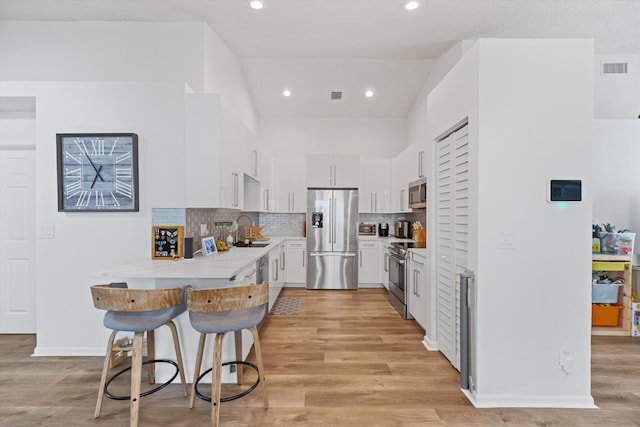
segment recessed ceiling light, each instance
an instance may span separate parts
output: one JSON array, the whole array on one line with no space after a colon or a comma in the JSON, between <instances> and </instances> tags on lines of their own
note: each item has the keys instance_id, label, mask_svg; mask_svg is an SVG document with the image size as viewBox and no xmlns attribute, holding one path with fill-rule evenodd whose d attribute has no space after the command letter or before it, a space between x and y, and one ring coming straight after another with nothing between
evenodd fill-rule
<instances>
[{"instance_id":1,"label":"recessed ceiling light","mask_svg":"<svg viewBox=\"0 0 640 427\"><path fill-rule=\"evenodd\" d=\"M288 97L290 97L292 94L291 90L287 89L284 89L282 93L283 93L283 96Z\"/></svg>"},{"instance_id":2,"label":"recessed ceiling light","mask_svg":"<svg viewBox=\"0 0 640 427\"><path fill-rule=\"evenodd\" d=\"M404 10L411 11L415 10L420 6L420 2L416 0L410 0L404 2L403 7Z\"/></svg>"},{"instance_id":3,"label":"recessed ceiling light","mask_svg":"<svg viewBox=\"0 0 640 427\"><path fill-rule=\"evenodd\" d=\"M259 0L252 0L248 2L249 6L253 9L258 10L262 9L264 6L263 2Z\"/></svg>"},{"instance_id":4,"label":"recessed ceiling light","mask_svg":"<svg viewBox=\"0 0 640 427\"><path fill-rule=\"evenodd\" d=\"M373 90L367 90L365 93L365 95L367 98L371 98L374 94Z\"/></svg>"}]
</instances>

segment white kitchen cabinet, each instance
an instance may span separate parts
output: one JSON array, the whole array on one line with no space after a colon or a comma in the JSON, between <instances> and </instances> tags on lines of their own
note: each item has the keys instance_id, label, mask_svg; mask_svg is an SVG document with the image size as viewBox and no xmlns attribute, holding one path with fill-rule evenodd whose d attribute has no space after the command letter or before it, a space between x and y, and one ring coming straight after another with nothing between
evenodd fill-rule
<instances>
[{"instance_id":1,"label":"white kitchen cabinet","mask_svg":"<svg viewBox=\"0 0 640 427\"><path fill-rule=\"evenodd\" d=\"M424 144L415 143L408 147L391 161L391 192L390 196L391 204L390 210L393 212L412 212L408 205L408 184L413 181L426 177L426 157Z\"/></svg>"},{"instance_id":2,"label":"white kitchen cabinet","mask_svg":"<svg viewBox=\"0 0 640 427\"><path fill-rule=\"evenodd\" d=\"M286 284L306 284L306 240L288 240L286 243L285 267L286 273Z\"/></svg>"},{"instance_id":3,"label":"white kitchen cabinet","mask_svg":"<svg viewBox=\"0 0 640 427\"><path fill-rule=\"evenodd\" d=\"M391 169L391 161L387 158L363 158L360 159L359 176L359 213L385 213L390 212L390 191Z\"/></svg>"},{"instance_id":4,"label":"white kitchen cabinet","mask_svg":"<svg viewBox=\"0 0 640 427\"><path fill-rule=\"evenodd\" d=\"M379 268L380 280L383 286L387 289L389 289L389 248L391 244L385 241L381 241L379 249Z\"/></svg>"},{"instance_id":5,"label":"white kitchen cabinet","mask_svg":"<svg viewBox=\"0 0 640 427\"><path fill-rule=\"evenodd\" d=\"M371 240L359 239L359 283L364 284L380 284L379 263L379 242L376 240Z\"/></svg>"},{"instance_id":6,"label":"white kitchen cabinet","mask_svg":"<svg viewBox=\"0 0 640 427\"><path fill-rule=\"evenodd\" d=\"M306 159L303 157L279 157L273 159L272 163L271 184L271 190L268 197L269 199L270 210L274 212L293 213L306 213L306 197L307 193L306 176Z\"/></svg>"},{"instance_id":7,"label":"white kitchen cabinet","mask_svg":"<svg viewBox=\"0 0 640 427\"><path fill-rule=\"evenodd\" d=\"M311 154L307 156L307 187L324 187L357 188L359 184L359 155Z\"/></svg>"},{"instance_id":8,"label":"white kitchen cabinet","mask_svg":"<svg viewBox=\"0 0 640 427\"><path fill-rule=\"evenodd\" d=\"M244 171L249 169L249 158L246 145L247 135L251 133L232 112L221 105L220 98L218 94L186 94L185 99L185 116L186 130L185 163L189 166L186 168L185 205L195 208L229 208L242 209L244 205ZM174 160L174 152L166 154L168 163Z\"/></svg>"},{"instance_id":9,"label":"white kitchen cabinet","mask_svg":"<svg viewBox=\"0 0 640 427\"><path fill-rule=\"evenodd\" d=\"M285 280L284 260L285 256L285 243L283 243L274 248L269 251L269 302L268 311L272 308L280 292L284 286Z\"/></svg>"},{"instance_id":10,"label":"white kitchen cabinet","mask_svg":"<svg viewBox=\"0 0 640 427\"><path fill-rule=\"evenodd\" d=\"M411 250L408 262L408 278L409 304L409 311L419 325L426 330L427 318L427 295L426 257Z\"/></svg>"}]
</instances>

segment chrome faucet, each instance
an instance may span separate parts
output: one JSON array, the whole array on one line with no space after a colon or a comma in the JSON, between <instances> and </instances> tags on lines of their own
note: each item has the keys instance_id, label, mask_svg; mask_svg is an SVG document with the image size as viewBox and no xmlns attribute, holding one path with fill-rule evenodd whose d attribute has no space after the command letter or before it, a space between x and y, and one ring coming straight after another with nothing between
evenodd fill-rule
<instances>
[{"instance_id":1,"label":"chrome faucet","mask_svg":"<svg viewBox=\"0 0 640 427\"><path fill-rule=\"evenodd\" d=\"M238 242L238 232L240 228L240 219L244 217L245 218L249 220L251 226L255 226L255 224L251 217L245 214L240 214L236 220L236 224L237 222L238 226L236 230L236 242ZM244 237L246 240L246 231Z\"/></svg>"}]
</instances>

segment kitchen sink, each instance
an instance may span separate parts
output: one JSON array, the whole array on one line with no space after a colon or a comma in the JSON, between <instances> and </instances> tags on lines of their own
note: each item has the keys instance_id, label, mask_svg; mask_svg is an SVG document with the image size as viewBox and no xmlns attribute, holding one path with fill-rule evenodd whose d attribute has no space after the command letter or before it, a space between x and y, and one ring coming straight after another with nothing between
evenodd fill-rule
<instances>
[{"instance_id":1,"label":"kitchen sink","mask_svg":"<svg viewBox=\"0 0 640 427\"><path fill-rule=\"evenodd\" d=\"M238 242L237 244L236 242L236 247L247 248L262 248L267 246L271 243L269 242L253 242L249 244L246 244L242 242Z\"/></svg>"}]
</instances>

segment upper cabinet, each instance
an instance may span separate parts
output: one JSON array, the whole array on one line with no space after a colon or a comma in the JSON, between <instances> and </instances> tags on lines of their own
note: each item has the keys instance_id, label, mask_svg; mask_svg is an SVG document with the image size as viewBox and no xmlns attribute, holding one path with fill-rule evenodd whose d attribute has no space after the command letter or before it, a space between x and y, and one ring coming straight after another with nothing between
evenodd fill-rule
<instances>
[{"instance_id":1,"label":"upper cabinet","mask_svg":"<svg viewBox=\"0 0 640 427\"><path fill-rule=\"evenodd\" d=\"M359 183L359 155L353 155L311 154L313 155L307 155L307 187L327 187L350 188L357 188Z\"/></svg>"},{"instance_id":2,"label":"upper cabinet","mask_svg":"<svg viewBox=\"0 0 640 427\"><path fill-rule=\"evenodd\" d=\"M273 159L271 171L271 184L268 197L268 202L270 210L274 212L293 213L306 213L306 196L307 192L306 177L306 159L303 157L279 157Z\"/></svg>"},{"instance_id":3,"label":"upper cabinet","mask_svg":"<svg viewBox=\"0 0 640 427\"><path fill-rule=\"evenodd\" d=\"M245 200L244 187L245 181L253 183L258 180L252 177L245 179L245 172L250 170L251 160L249 146L251 142L252 134L240 120L229 110L222 106L219 94L186 94L185 99L185 132L186 142L185 146L186 178L186 202L188 207L244 209Z\"/></svg>"},{"instance_id":4,"label":"upper cabinet","mask_svg":"<svg viewBox=\"0 0 640 427\"><path fill-rule=\"evenodd\" d=\"M385 213L390 212L391 174L391 159L387 158L368 158L364 157L360 159L359 186L359 213Z\"/></svg>"},{"instance_id":5,"label":"upper cabinet","mask_svg":"<svg viewBox=\"0 0 640 427\"><path fill-rule=\"evenodd\" d=\"M426 177L427 159L424 144L418 144L416 143L409 146L397 156L391 160L391 194L390 196L392 212L410 212L411 210L408 206L408 184L413 181Z\"/></svg>"}]
</instances>

